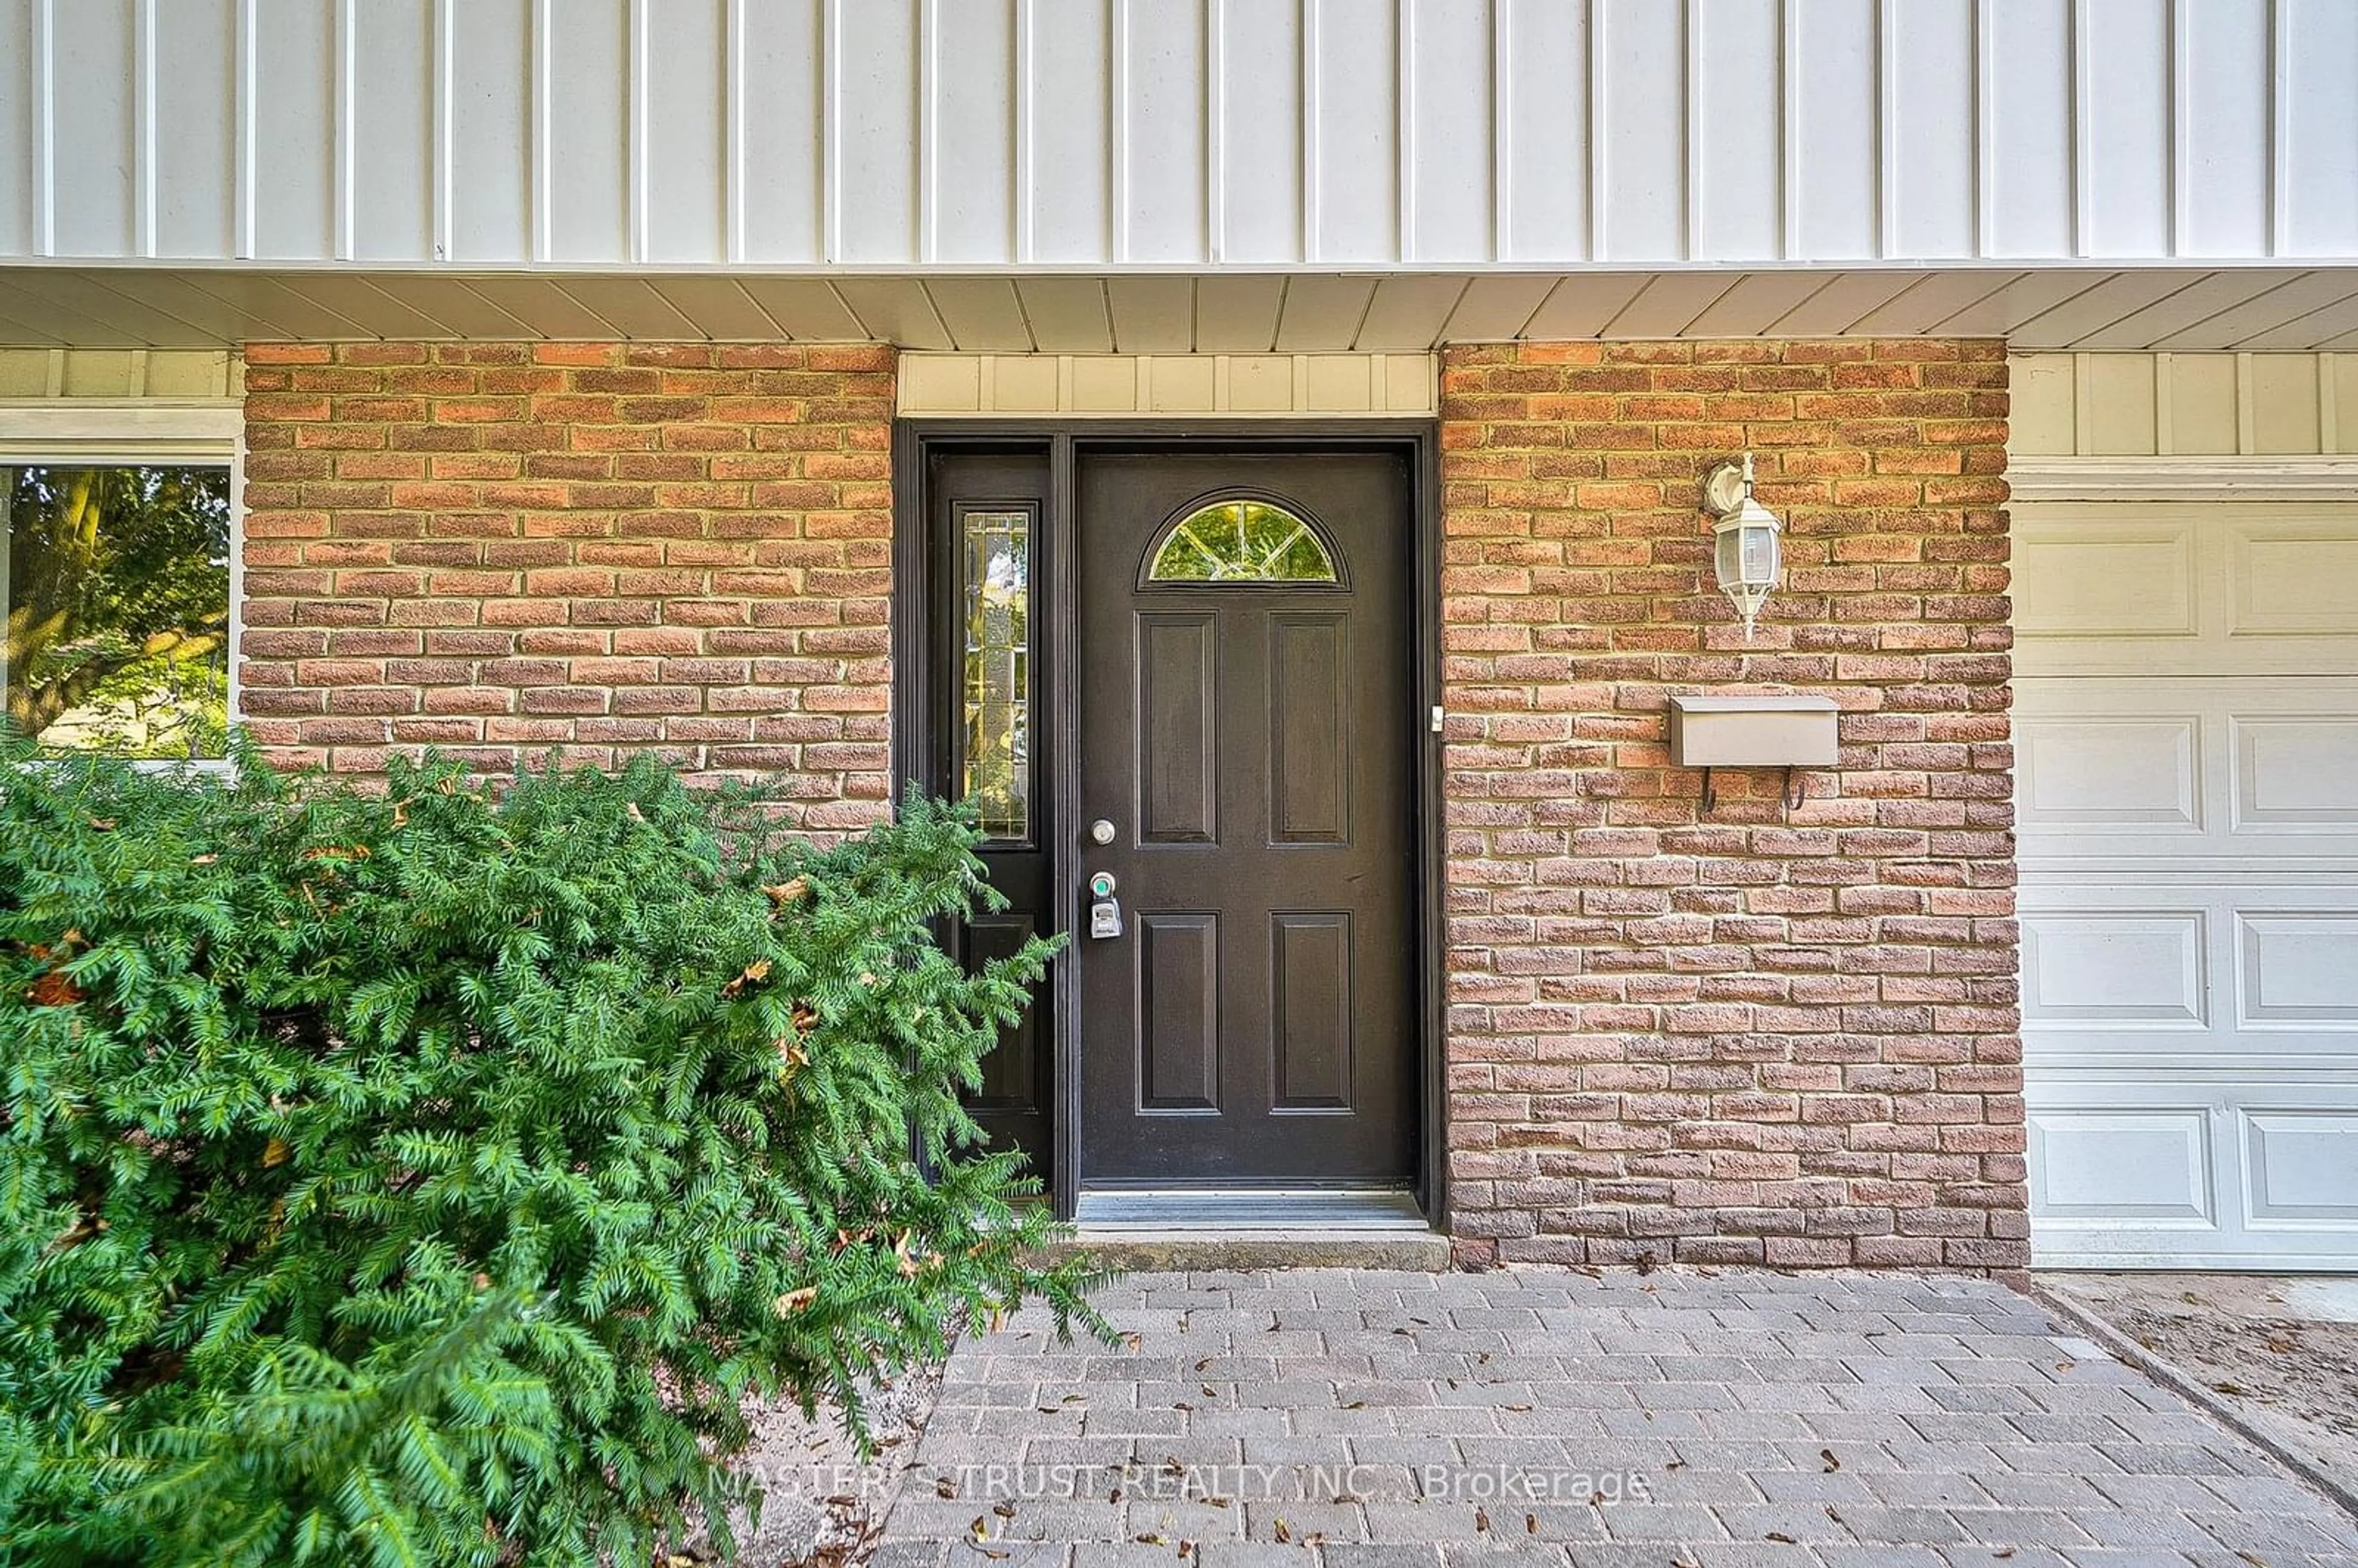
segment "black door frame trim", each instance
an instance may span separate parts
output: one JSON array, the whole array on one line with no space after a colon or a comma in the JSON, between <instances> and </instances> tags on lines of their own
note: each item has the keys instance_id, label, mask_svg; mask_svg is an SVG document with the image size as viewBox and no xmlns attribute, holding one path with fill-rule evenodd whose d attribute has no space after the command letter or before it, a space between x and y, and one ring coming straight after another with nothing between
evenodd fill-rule
<instances>
[{"instance_id":1,"label":"black door frame trim","mask_svg":"<svg viewBox=\"0 0 2358 1568\"><path fill-rule=\"evenodd\" d=\"M1393 452L1407 459L1412 489L1413 732L1421 741L1413 783L1418 957L1418 1199L1431 1225L1443 1229L1447 1214L1444 846L1441 786L1443 739L1430 719L1441 711L1441 535L1438 423L1396 419L1096 419L946 417L894 420L891 452L894 523L892 599L892 769L896 795L936 776L942 736L934 732L930 634L935 582L927 535L929 458L936 451L1032 446L1045 451L1050 478L1039 622L1063 631L1048 639L1044 728L1063 738L1076 732L1078 583L1074 570L1078 457L1085 447L1170 451L1206 447ZM1072 1218L1079 1198L1078 974L1068 946L1050 968L1053 1199L1058 1217ZM1054 747L1042 830L1049 834L1056 930L1069 931L1080 899L1077 746Z\"/></svg>"}]
</instances>

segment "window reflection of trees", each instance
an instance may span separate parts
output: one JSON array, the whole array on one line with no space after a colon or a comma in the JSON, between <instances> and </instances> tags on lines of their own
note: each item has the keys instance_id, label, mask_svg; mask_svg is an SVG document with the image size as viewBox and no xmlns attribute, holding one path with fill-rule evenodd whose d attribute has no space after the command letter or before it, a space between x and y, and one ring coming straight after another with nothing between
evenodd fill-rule
<instances>
[{"instance_id":1,"label":"window reflection of trees","mask_svg":"<svg viewBox=\"0 0 2358 1568\"><path fill-rule=\"evenodd\" d=\"M149 467L88 468L28 465L0 469L0 499L9 539L0 595L5 604L5 661L6 716L16 730L52 750L103 749L140 757L218 758L226 752L229 639L230 475L221 468Z\"/></svg>"}]
</instances>

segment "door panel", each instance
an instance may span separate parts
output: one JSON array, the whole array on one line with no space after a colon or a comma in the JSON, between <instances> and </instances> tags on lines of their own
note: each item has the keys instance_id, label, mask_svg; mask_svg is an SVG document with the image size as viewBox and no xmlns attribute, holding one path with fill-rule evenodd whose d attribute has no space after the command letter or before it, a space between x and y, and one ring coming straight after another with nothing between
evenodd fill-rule
<instances>
[{"instance_id":1,"label":"door panel","mask_svg":"<svg viewBox=\"0 0 2358 1568\"><path fill-rule=\"evenodd\" d=\"M1349 911L1281 913L1271 917L1276 1087L1273 1108L1280 1110L1347 1109L1352 1106L1353 1082L1351 1000L1355 989Z\"/></svg>"},{"instance_id":2,"label":"door panel","mask_svg":"<svg viewBox=\"0 0 2358 1568\"><path fill-rule=\"evenodd\" d=\"M1100 848L1081 833L1083 871L1115 875L1123 935L1094 939L1076 917L1084 1184L1390 1184L1408 1180L1413 1156L1414 971L1412 781L1412 493L1406 460L1390 453L1084 453L1077 475L1079 818L1112 822L1114 841ZM1207 503L1239 497L1233 515Z\"/></svg>"},{"instance_id":3,"label":"door panel","mask_svg":"<svg viewBox=\"0 0 2358 1568\"><path fill-rule=\"evenodd\" d=\"M1140 1105L1157 1111L1216 1110L1218 1098L1218 920L1216 914L1165 912L1142 915L1138 922L1141 1062Z\"/></svg>"},{"instance_id":4,"label":"door panel","mask_svg":"<svg viewBox=\"0 0 2358 1568\"><path fill-rule=\"evenodd\" d=\"M1348 800L1351 768L1351 730L1347 722L1349 660L1347 615L1333 612L1272 614L1270 623L1271 685L1269 730L1272 843L1343 845L1348 841Z\"/></svg>"},{"instance_id":5,"label":"door panel","mask_svg":"<svg viewBox=\"0 0 2358 1568\"><path fill-rule=\"evenodd\" d=\"M1208 612L1140 615L1136 641L1138 800L1135 814L1141 838L1152 843L1216 843L1218 838L1216 756L1218 729L1215 654L1216 617Z\"/></svg>"}]
</instances>

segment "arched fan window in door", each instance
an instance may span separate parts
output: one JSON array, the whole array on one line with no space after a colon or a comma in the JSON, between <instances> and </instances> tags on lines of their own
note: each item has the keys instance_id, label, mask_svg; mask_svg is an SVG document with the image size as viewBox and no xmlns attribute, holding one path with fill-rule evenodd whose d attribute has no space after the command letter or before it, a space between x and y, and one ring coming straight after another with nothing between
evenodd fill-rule
<instances>
[{"instance_id":1,"label":"arched fan window in door","mask_svg":"<svg viewBox=\"0 0 2358 1568\"><path fill-rule=\"evenodd\" d=\"M1280 505L1256 499L1228 499L1200 506L1168 527L1153 553L1144 579L1150 584L1209 583L1336 583L1339 579L1334 557L1317 531L1304 519Z\"/></svg>"}]
</instances>

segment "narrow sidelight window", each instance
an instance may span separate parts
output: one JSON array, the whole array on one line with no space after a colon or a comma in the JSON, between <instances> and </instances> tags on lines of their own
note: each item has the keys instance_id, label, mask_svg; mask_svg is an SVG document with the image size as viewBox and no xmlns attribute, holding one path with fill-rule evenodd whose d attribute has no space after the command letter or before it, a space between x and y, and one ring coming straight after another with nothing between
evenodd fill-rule
<instances>
[{"instance_id":1,"label":"narrow sidelight window","mask_svg":"<svg viewBox=\"0 0 2358 1568\"><path fill-rule=\"evenodd\" d=\"M1031 509L961 509L958 514L964 621L963 710L960 766L961 791L977 801L983 832L992 839L1024 841L1031 837L1031 747L1030 566L1034 514Z\"/></svg>"},{"instance_id":2,"label":"narrow sidelight window","mask_svg":"<svg viewBox=\"0 0 2358 1568\"><path fill-rule=\"evenodd\" d=\"M14 729L50 752L104 751L140 759L219 760L227 751L230 619L230 474L221 467L0 465L0 518L8 542L0 560L0 603L5 606L5 664L6 718Z\"/></svg>"}]
</instances>

